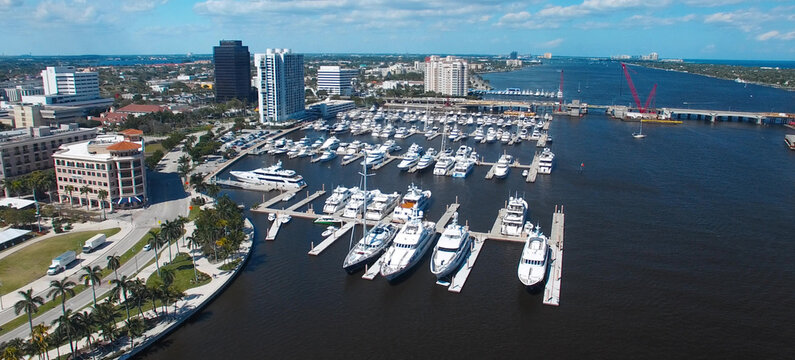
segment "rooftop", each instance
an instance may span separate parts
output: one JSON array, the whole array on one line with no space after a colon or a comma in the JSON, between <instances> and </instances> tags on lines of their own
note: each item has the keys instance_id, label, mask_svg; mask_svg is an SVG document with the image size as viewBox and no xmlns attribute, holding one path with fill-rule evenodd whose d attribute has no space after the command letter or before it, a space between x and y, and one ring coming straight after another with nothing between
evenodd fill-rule
<instances>
[{"instance_id":1,"label":"rooftop","mask_svg":"<svg viewBox=\"0 0 795 360\"><path fill-rule=\"evenodd\" d=\"M141 148L141 144L135 143L128 141L122 141L106 147L107 150L116 151L124 151L135 150Z\"/></svg>"},{"instance_id":2,"label":"rooftop","mask_svg":"<svg viewBox=\"0 0 795 360\"><path fill-rule=\"evenodd\" d=\"M164 107L157 105L130 104L116 110L115 112L125 113L154 113L164 111L165 109Z\"/></svg>"}]
</instances>

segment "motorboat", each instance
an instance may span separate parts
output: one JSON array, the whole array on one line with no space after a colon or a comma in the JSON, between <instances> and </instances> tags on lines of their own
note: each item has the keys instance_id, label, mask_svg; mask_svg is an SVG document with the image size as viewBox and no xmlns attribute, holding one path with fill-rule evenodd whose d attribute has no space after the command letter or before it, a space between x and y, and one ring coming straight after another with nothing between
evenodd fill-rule
<instances>
[{"instance_id":1,"label":"motorboat","mask_svg":"<svg viewBox=\"0 0 795 360\"><path fill-rule=\"evenodd\" d=\"M346 205L343 211L342 216L348 218L357 218L361 214L363 209L367 207L372 199L372 193L368 191L361 190L357 188L354 188L351 198Z\"/></svg>"},{"instance_id":2,"label":"motorboat","mask_svg":"<svg viewBox=\"0 0 795 360\"><path fill-rule=\"evenodd\" d=\"M416 166L417 171L418 170L423 170L429 167L434 164L436 152L434 148L429 148L426 152L419 160Z\"/></svg>"},{"instance_id":3,"label":"motorboat","mask_svg":"<svg viewBox=\"0 0 795 360\"><path fill-rule=\"evenodd\" d=\"M553 167L553 163L555 155L551 151L549 148L544 148L544 149L539 157L538 172L540 174L550 174Z\"/></svg>"},{"instance_id":4,"label":"motorboat","mask_svg":"<svg viewBox=\"0 0 795 360\"><path fill-rule=\"evenodd\" d=\"M337 157L337 153L333 151L329 150L324 150L318 160L320 162L326 162L332 160Z\"/></svg>"},{"instance_id":5,"label":"motorboat","mask_svg":"<svg viewBox=\"0 0 795 360\"><path fill-rule=\"evenodd\" d=\"M495 167L494 176L498 178L506 178L510 172L511 169L510 166L513 162L513 156L508 154L503 154L499 159Z\"/></svg>"},{"instance_id":6,"label":"motorboat","mask_svg":"<svg viewBox=\"0 0 795 360\"><path fill-rule=\"evenodd\" d=\"M433 175L444 176L451 170L452 170L455 165L455 159L451 156L441 156L437 161L434 167Z\"/></svg>"},{"instance_id":7,"label":"motorboat","mask_svg":"<svg viewBox=\"0 0 795 360\"><path fill-rule=\"evenodd\" d=\"M427 221L423 221L423 213L420 211L414 211L409 219L402 227L396 236L390 247L386 250L380 270L380 274L389 281L395 281L410 270L414 266L418 264L427 251L432 246L432 242L435 232L435 223Z\"/></svg>"},{"instance_id":8,"label":"motorboat","mask_svg":"<svg viewBox=\"0 0 795 360\"><path fill-rule=\"evenodd\" d=\"M458 225L458 213L456 212L453 216L451 223L447 225L436 244L433 251L430 266L430 270L438 279L442 279L451 275L458 270L469 253L472 242L472 239L466 226Z\"/></svg>"},{"instance_id":9,"label":"motorboat","mask_svg":"<svg viewBox=\"0 0 795 360\"><path fill-rule=\"evenodd\" d=\"M549 249L547 237L541 233L537 225L535 231L530 234L525 242L519 262L517 272L520 282L525 286L532 289L537 287L543 284L546 274L549 261Z\"/></svg>"},{"instance_id":10,"label":"motorboat","mask_svg":"<svg viewBox=\"0 0 795 360\"><path fill-rule=\"evenodd\" d=\"M429 190L423 190L419 188L412 183L408 187L407 191L399 205L395 207L392 216L392 220L403 222L407 221L412 213L417 210L421 211L425 211L429 205L432 192Z\"/></svg>"},{"instance_id":11,"label":"motorboat","mask_svg":"<svg viewBox=\"0 0 795 360\"><path fill-rule=\"evenodd\" d=\"M467 177L474 167L475 163L473 160L467 157L462 159L456 160L452 173L452 177L457 178L463 178Z\"/></svg>"},{"instance_id":12,"label":"motorboat","mask_svg":"<svg viewBox=\"0 0 795 360\"><path fill-rule=\"evenodd\" d=\"M510 132L506 131L504 131L500 139L500 140L503 144L507 144L509 143L511 139L511 135Z\"/></svg>"},{"instance_id":13,"label":"motorboat","mask_svg":"<svg viewBox=\"0 0 795 360\"><path fill-rule=\"evenodd\" d=\"M242 182L251 184L260 185L271 186L278 189L298 189L304 187L306 184L302 176L297 174L294 170L283 169L281 160L275 164L269 167L257 169L249 171L230 171L230 174Z\"/></svg>"},{"instance_id":14,"label":"motorboat","mask_svg":"<svg viewBox=\"0 0 795 360\"><path fill-rule=\"evenodd\" d=\"M320 149L336 150L340 145L340 140L333 136L324 141L320 147Z\"/></svg>"},{"instance_id":15,"label":"motorboat","mask_svg":"<svg viewBox=\"0 0 795 360\"><path fill-rule=\"evenodd\" d=\"M321 234L322 237L326 237L331 235L335 233L339 228L338 228L335 226L328 226Z\"/></svg>"},{"instance_id":16,"label":"motorboat","mask_svg":"<svg viewBox=\"0 0 795 360\"><path fill-rule=\"evenodd\" d=\"M510 197L505 210L505 214L501 221L500 230L501 234L511 236L521 236L525 223L527 213L528 205L526 201L522 198L517 196L515 197Z\"/></svg>"},{"instance_id":17,"label":"motorboat","mask_svg":"<svg viewBox=\"0 0 795 360\"><path fill-rule=\"evenodd\" d=\"M341 186L337 186L333 191L331 196L326 199L323 209L323 213L332 214L344 208L346 204L351 197L353 189L349 189Z\"/></svg>"},{"instance_id":18,"label":"motorboat","mask_svg":"<svg viewBox=\"0 0 795 360\"><path fill-rule=\"evenodd\" d=\"M403 157L401 161L398 165L398 169L403 170L407 170L416 165L417 165L420 159L421 155L419 152L413 151L410 149Z\"/></svg>"},{"instance_id":19,"label":"motorboat","mask_svg":"<svg viewBox=\"0 0 795 360\"><path fill-rule=\"evenodd\" d=\"M365 218L368 220L380 220L387 216L397 205L398 201L400 198L400 194L396 192L389 194L381 192L377 190L373 190L374 195L371 203L366 207Z\"/></svg>"},{"instance_id":20,"label":"motorboat","mask_svg":"<svg viewBox=\"0 0 795 360\"><path fill-rule=\"evenodd\" d=\"M370 151L366 152L365 159L360 163L367 167L371 167L383 163L385 158L385 152L378 150L374 151Z\"/></svg>"},{"instance_id":21,"label":"motorboat","mask_svg":"<svg viewBox=\"0 0 795 360\"><path fill-rule=\"evenodd\" d=\"M316 224L331 225L339 224L343 222L342 221L330 216L324 216L314 220L315 225Z\"/></svg>"},{"instance_id":22,"label":"motorboat","mask_svg":"<svg viewBox=\"0 0 795 360\"><path fill-rule=\"evenodd\" d=\"M398 231L397 227L391 224L385 223L380 223L367 232L349 251L343 263L343 267L347 272L352 273L363 267L367 264L374 262L385 250L392 242Z\"/></svg>"}]
</instances>

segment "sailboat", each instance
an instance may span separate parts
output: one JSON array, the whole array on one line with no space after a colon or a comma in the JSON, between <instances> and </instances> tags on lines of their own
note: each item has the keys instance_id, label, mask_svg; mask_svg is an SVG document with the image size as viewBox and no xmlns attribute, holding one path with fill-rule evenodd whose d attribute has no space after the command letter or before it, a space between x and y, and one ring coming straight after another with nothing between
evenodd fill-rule
<instances>
[{"instance_id":1,"label":"sailboat","mask_svg":"<svg viewBox=\"0 0 795 360\"><path fill-rule=\"evenodd\" d=\"M646 137L646 135L642 133L642 125L643 121L641 118L640 122L639 131L632 134L633 137L637 139L641 139Z\"/></svg>"}]
</instances>

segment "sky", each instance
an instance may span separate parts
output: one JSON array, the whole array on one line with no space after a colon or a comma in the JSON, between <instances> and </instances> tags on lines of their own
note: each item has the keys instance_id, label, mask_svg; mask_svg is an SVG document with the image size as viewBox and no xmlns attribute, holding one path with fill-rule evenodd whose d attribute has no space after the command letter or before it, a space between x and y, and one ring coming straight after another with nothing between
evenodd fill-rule
<instances>
[{"instance_id":1,"label":"sky","mask_svg":"<svg viewBox=\"0 0 795 360\"><path fill-rule=\"evenodd\" d=\"M522 1L500 0L214 0L195 1L174 0L0 0L0 19L5 33L0 40L0 55L161 54L209 54L220 39L240 39L254 53L270 48L288 48L304 53L505 54L515 50L521 54L539 54L550 51L553 55L586 56L639 55L657 51L662 58L795 60L795 1L791 0L536 0Z\"/></svg>"}]
</instances>

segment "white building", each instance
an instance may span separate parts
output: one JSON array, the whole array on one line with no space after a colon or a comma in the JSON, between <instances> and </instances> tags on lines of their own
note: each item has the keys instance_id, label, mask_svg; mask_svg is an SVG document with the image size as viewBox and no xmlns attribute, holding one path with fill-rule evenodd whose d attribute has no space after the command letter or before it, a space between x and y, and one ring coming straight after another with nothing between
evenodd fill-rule
<instances>
[{"instance_id":1,"label":"white building","mask_svg":"<svg viewBox=\"0 0 795 360\"><path fill-rule=\"evenodd\" d=\"M513 67L522 67L523 65L523 60L519 59L510 59L506 60L506 66Z\"/></svg>"},{"instance_id":2,"label":"white building","mask_svg":"<svg viewBox=\"0 0 795 360\"><path fill-rule=\"evenodd\" d=\"M344 112L355 109L355 102L348 100L331 100L327 99L327 100L309 105L308 108L319 116L323 118L330 118L335 116L339 113Z\"/></svg>"},{"instance_id":3,"label":"white building","mask_svg":"<svg viewBox=\"0 0 795 360\"><path fill-rule=\"evenodd\" d=\"M59 66L55 67L48 67L41 72L43 84L44 95L22 95L22 102L25 103L43 105L98 106L96 107L108 106L113 103L113 99L105 99L100 97L98 74L95 72L82 72L78 71L72 66Z\"/></svg>"},{"instance_id":4,"label":"white building","mask_svg":"<svg viewBox=\"0 0 795 360\"><path fill-rule=\"evenodd\" d=\"M352 92L352 80L360 73L355 69L344 69L339 66L320 66L317 77L317 84L318 90L325 90L330 94L337 95L350 96Z\"/></svg>"},{"instance_id":5,"label":"white building","mask_svg":"<svg viewBox=\"0 0 795 360\"><path fill-rule=\"evenodd\" d=\"M468 88L468 63L464 60L450 55L444 58L434 55L426 58L425 63L425 70L424 83L426 92L435 92L452 96L466 96Z\"/></svg>"},{"instance_id":6,"label":"white building","mask_svg":"<svg viewBox=\"0 0 795 360\"><path fill-rule=\"evenodd\" d=\"M42 95L44 94L44 89L40 87L35 87L31 85L19 85L12 88L8 88L4 89L5 95L9 102L21 102L23 96Z\"/></svg>"},{"instance_id":7,"label":"white building","mask_svg":"<svg viewBox=\"0 0 795 360\"><path fill-rule=\"evenodd\" d=\"M293 53L288 49L267 49L265 54L255 54L255 65L257 69L257 81L260 122L281 122L291 119L303 118L305 108L305 93L303 63L303 55Z\"/></svg>"}]
</instances>

